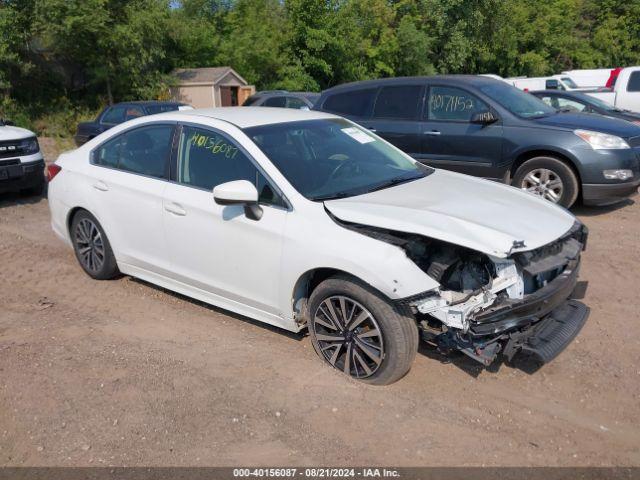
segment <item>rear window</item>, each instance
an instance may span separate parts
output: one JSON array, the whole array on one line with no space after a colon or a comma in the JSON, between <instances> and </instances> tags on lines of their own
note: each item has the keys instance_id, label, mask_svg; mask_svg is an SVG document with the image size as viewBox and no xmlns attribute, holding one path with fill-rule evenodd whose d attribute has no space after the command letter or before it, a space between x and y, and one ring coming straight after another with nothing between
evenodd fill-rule
<instances>
[{"instance_id":1,"label":"rear window","mask_svg":"<svg viewBox=\"0 0 640 480\"><path fill-rule=\"evenodd\" d=\"M256 103L260 98L259 96L255 95L253 95L246 99L244 103L243 102L243 106L250 106Z\"/></svg>"},{"instance_id":2,"label":"rear window","mask_svg":"<svg viewBox=\"0 0 640 480\"><path fill-rule=\"evenodd\" d=\"M373 116L377 118L404 119L408 120L417 118L421 101L421 97L422 87L418 85L414 86L404 86L391 86L382 88L379 93L376 102Z\"/></svg>"},{"instance_id":3,"label":"rear window","mask_svg":"<svg viewBox=\"0 0 640 480\"><path fill-rule=\"evenodd\" d=\"M334 94L325 100L322 108L324 110L340 114L362 117L369 116L377 88L369 88L371 89L351 90Z\"/></svg>"},{"instance_id":4,"label":"rear window","mask_svg":"<svg viewBox=\"0 0 640 480\"><path fill-rule=\"evenodd\" d=\"M636 72L631 73L627 87L627 91L632 92L640 92L640 71L636 71Z\"/></svg>"}]
</instances>

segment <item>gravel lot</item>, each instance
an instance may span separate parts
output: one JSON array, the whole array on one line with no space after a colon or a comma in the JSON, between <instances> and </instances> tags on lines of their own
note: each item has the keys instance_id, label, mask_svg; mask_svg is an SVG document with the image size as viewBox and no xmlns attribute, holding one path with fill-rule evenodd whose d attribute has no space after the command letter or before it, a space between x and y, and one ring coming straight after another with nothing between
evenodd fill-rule
<instances>
[{"instance_id":1,"label":"gravel lot","mask_svg":"<svg viewBox=\"0 0 640 480\"><path fill-rule=\"evenodd\" d=\"M128 277L106 282L93 281L82 272L73 255L50 231L47 199L1 195L0 206L0 465L88 466L93 465L371 465L560 465L565 466L640 465L640 249L640 204L631 201L613 208L576 208L576 212L592 231L580 278L589 283L584 301L593 309L580 337L552 363L532 373L531 363L501 364L487 371L461 355L448 359L423 346L409 375L390 387L369 387L352 381L322 365L305 336L290 334L168 292Z\"/></svg>"}]
</instances>

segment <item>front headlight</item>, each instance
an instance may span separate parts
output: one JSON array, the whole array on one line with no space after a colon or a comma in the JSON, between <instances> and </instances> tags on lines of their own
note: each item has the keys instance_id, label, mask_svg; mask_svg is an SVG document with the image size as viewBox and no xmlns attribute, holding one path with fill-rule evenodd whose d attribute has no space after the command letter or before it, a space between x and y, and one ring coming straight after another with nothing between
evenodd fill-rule
<instances>
[{"instance_id":1,"label":"front headlight","mask_svg":"<svg viewBox=\"0 0 640 480\"><path fill-rule=\"evenodd\" d=\"M582 130L574 130L574 133L590 145L594 150L607 149L629 149L630 147L628 143L622 138L617 136L594 131Z\"/></svg>"},{"instance_id":2,"label":"front headlight","mask_svg":"<svg viewBox=\"0 0 640 480\"><path fill-rule=\"evenodd\" d=\"M25 139L20 142L20 149L24 155L28 155L36 153L39 151L39 145L37 140L34 136L34 138Z\"/></svg>"}]
</instances>

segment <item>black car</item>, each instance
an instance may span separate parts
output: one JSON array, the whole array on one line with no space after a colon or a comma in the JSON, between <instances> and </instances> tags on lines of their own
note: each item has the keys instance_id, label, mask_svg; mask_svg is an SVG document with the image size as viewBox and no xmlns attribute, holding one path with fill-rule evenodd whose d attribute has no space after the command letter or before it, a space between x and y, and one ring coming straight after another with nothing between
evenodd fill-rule
<instances>
[{"instance_id":1,"label":"black car","mask_svg":"<svg viewBox=\"0 0 640 480\"><path fill-rule=\"evenodd\" d=\"M314 109L338 114L347 117L376 133L423 163L481 177L503 181L568 207L581 197L585 204L604 204L616 202L636 192L640 181L640 126L624 121L598 115L560 112L535 97L501 81L481 76L450 75L446 76L394 78L351 83L335 87L323 92Z\"/></svg>"},{"instance_id":2,"label":"black car","mask_svg":"<svg viewBox=\"0 0 640 480\"><path fill-rule=\"evenodd\" d=\"M302 109L311 109L320 96L320 93L306 92L289 92L285 90L271 90L258 92L247 99L242 106L258 106Z\"/></svg>"},{"instance_id":3,"label":"black car","mask_svg":"<svg viewBox=\"0 0 640 480\"><path fill-rule=\"evenodd\" d=\"M640 125L640 113L619 109L600 99L583 92L571 91L545 90L529 92L557 110L587 113L594 113L633 122Z\"/></svg>"},{"instance_id":4,"label":"black car","mask_svg":"<svg viewBox=\"0 0 640 480\"><path fill-rule=\"evenodd\" d=\"M135 102L124 102L105 107L95 120L91 122L83 122L78 125L76 134L74 138L76 145L80 146L101 133L115 126L128 120L142 116L155 114L183 109L188 109L193 108L188 105L180 102L158 101L139 101Z\"/></svg>"}]
</instances>

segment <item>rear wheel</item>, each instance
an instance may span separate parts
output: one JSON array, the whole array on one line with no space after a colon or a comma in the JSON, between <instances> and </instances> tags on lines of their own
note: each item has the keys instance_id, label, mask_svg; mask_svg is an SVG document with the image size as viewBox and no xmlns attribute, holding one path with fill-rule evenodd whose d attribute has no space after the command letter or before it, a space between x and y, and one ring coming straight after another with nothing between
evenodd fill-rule
<instances>
[{"instance_id":1,"label":"rear wheel","mask_svg":"<svg viewBox=\"0 0 640 480\"><path fill-rule=\"evenodd\" d=\"M114 278L119 273L115 257L113 253L106 235L96 218L87 211L81 210L73 218L71 226L71 236L76 256L80 264L86 273L93 278L101 280Z\"/></svg>"},{"instance_id":2,"label":"rear wheel","mask_svg":"<svg viewBox=\"0 0 640 480\"><path fill-rule=\"evenodd\" d=\"M309 333L314 348L320 357L329 365L358 380L377 385L385 385L395 382L407 373L411 366L417 351L419 338L416 322L408 312L402 312L372 288L361 282L345 276L337 276L325 280L314 290L309 300Z\"/></svg>"},{"instance_id":3,"label":"rear wheel","mask_svg":"<svg viewBox=\"0 0 640 480\"><path fill-rule=\"evenodd\" d=\"M576 201L579 191L579 185L577 177L574 171L564 162L556 158L550 157L535 157L522 164L517 170L513 178L512 185L544 198L567 208L571 207Z\"/></svg>"}]
</instances>

